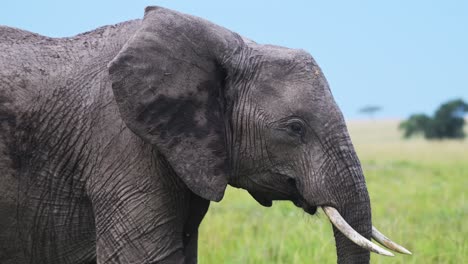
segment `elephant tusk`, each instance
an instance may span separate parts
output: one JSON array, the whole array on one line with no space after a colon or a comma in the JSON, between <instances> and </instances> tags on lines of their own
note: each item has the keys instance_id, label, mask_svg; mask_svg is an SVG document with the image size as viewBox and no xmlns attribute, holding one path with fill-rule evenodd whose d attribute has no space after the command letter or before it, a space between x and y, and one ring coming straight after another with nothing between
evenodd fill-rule
<instances>
[{"instance_id":1,"label":"elephant tusk","mask_svg":"<svg viewBox=\"0 0 468 264\"><path fill-rule=\"evenodd\" d=\"M408 250L401 246L397 244L388 238L380 232L373 226L372 229L372 238L382 245L394 251L405 254L412 255L412 253Z\"/></svg>"},{"instance_id":2,"label":"elephant tusk","mask_svg":"<svg viewBox=\"0 0 468 264\"><path fill-rule=\"evenodd\" d=\"M384 249L373 243L361 235L356 231L349 225L335 208L326 206L321 207L325 213L334 226L339 230L349 239L359 246L366 249L379 254L387 256L395 256L392 253Z\"/></svg>"}]
</instances>

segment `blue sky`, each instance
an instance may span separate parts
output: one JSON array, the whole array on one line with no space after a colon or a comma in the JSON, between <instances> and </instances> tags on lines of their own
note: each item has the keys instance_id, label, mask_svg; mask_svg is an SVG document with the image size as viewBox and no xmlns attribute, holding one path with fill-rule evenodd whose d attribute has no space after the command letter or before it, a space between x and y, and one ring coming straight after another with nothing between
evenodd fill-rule
<instances>
[{"instance_id":1,"label":"blue sky","mask_svg":"<svg viewBox=\"0 0 468 264\"><path fill-rule=\"evenodd\" d=\"M357 110L366 105L377 105L384 108L376 117L389 118L404 118L415 112L432 113L441 102L459 97L468 102L468 1L461 0L435 1L322 1L239 0L233 1L199 0L195 1L171 0L152 1L146 0L82 0L78 1L46 0L35 1L11 0L2 2L0 13L0 24L21 28L48 36L59 37L70 36L105 25L142 17L145 5L158 5L199 16L226 27L258 42L305 49L310 52L321 66L327 77L336 100L348 119L364 118Z\"/></svg>"}]
</instances>

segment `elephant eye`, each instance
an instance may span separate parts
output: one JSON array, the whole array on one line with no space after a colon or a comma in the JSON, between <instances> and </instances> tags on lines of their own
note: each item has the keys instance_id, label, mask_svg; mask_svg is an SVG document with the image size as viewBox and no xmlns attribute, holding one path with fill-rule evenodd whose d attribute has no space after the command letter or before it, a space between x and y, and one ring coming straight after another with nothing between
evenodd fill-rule
<instances>
[{"instance_id":1,"label":"elephant eye","mask_svg":"<svg viewBox=\"0 0 468 264\"><path fill-rule=\"evenodd\" d=\"M288 127L289 130L293 133L301 137L305 135L305 128L304 123L298 120L293 120L295 121L289 122Z\"/></svg>"}]
</instances>

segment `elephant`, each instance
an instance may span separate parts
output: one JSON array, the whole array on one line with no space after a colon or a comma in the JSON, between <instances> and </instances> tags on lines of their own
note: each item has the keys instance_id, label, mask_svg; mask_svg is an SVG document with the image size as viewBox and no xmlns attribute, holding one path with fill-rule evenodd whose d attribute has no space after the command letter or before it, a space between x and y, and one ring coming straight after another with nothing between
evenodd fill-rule
<instances>
[{"instance_id":1,"label":"elephant","mask_svg":"<svg viewBox=\"0 0 468 264\"><path fill-rule=\"evenodd\" d=\"M0 263L197 263L198 228L212 201L220 202L228 185L247 190L258 203L269 208L274 200L288 200L312 216L320 206L333 224L338 263L369 263L370 251L388 255L393 254L369 241L372 237L384 246L401 253L411 253L385 237L372 226L370 201L361 165L353 146L342 114L333 97L324 74L310 54L305 51L272 45L261 44L201 18L154 6L145 8L144 18L104 27L69 38L51 38L5 26L0 27L0 169Z\"/></svg>"}]
</instances>

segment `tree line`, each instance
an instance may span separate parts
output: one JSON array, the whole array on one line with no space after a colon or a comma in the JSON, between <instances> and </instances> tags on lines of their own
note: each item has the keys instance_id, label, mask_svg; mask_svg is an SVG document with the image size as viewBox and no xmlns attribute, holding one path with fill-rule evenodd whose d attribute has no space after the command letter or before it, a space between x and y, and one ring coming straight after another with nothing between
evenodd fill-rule
<instances>
[{"instance_id":1,"label":"tree line","mask_svg":"<svg viewBox=\"0 0 468 264\"><path fill-rule=\"evenodd\" d=\"M464 129L465 121L465 115L468 111L468 104L461 99L455 99L442 104L435 112L433 116L429 116L425 114L413 114L406 120L400 123L399 128L403 131L405 139L418 134L422 134L427 139L443 139L445 138L460 139L465 137Z\"/></svg>"}]
</instances>

